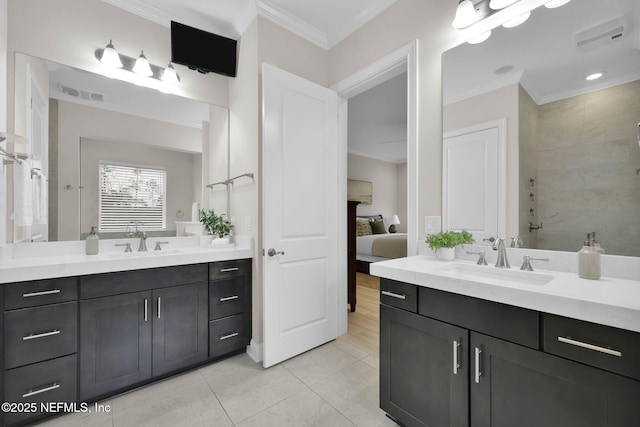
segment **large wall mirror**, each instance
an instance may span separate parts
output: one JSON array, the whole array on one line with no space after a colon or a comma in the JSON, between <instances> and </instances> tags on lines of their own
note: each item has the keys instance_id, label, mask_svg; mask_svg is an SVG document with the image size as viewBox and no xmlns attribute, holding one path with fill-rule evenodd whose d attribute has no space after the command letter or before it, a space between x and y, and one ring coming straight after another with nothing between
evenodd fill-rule
<instances>
[{"instance_id":1,"label":"large wall mirror","mask_svg":"<svg viewBox=\"0 0 640 427\"><path fill-rule=\"evenodd\" d=\"M77 240L86 237L92 226L99 226L100 175L106 173L102 165L109 164L133 168L134 174L146 170L162 170L166 178L164 226L143 224L134 217L126 218L132 229L136 222L152 236L176 236L176 222L191 221L192 203L203 201L203 148L209 140L208 125L211 115L211 105L137 86L42 59L15 53L15 132L30 135L28 146L14 148L16 152L23 152L30 156L30 160L49 180L48 215L41 225L36 219L31 227L14 228L14 242L33 241ZM33 91L41 92L45 97L44 116L40 118L26 109L27 99ZM100 238L118 238L127 236L125 231L107 230L106 224ZM157 182L140 179L140 188L153 186ZM42 128L41 135L32 135L31 128ZM37 89L28 89L31 84Z\"/></svg>"},{"instance_id":2,"label":"large wall mirror","mask_svg":"<svg viewBox=\"0 0 640 427\"><path fill-rule=\"evenodd\" d=\"M640 121L640 3L636 0L575 0L557 9L538 8L525 23L515 28L497 28L487 41L477 45L463 44L443 54L443 129L445 133L506 117L508 132L507 151L518 152L519 165L507 165L512 171L507 177L507 185L517 185L517 196L506 197L511 226L507 231L507 238L519 235L525 247L549 250L578 251L588 232L594 232L607 254L640 256L640 149L638 136Z\"/></svg>"}]
</instances>

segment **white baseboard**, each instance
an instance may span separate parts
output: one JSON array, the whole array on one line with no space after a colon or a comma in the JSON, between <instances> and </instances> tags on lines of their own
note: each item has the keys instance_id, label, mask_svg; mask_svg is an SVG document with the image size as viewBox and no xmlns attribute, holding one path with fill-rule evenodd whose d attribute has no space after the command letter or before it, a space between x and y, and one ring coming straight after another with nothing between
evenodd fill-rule
<instances>
[{"instance_id":1,"label":"white baseboard","mask_svg":"<svg viewBox=\"0 0 640 427\"><path fill-rule=\"evenodd\" d=\"M250 358L256 362L257 363L262 362L263 358L263 344L261 343L257 343L252 339L249 346L247 346L246 351Z\"/></svg>"}]
</instances>

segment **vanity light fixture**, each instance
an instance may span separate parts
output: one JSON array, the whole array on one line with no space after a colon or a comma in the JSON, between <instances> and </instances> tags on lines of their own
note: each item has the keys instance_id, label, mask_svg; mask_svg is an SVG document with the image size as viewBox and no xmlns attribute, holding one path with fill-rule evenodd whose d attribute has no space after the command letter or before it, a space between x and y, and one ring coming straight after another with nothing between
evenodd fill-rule
<instances>
[{"instance_id":1,"label":"vanity light fixture","mask_svg":"<svg viewBox=\"0 0 640 427\"><path fill-rule=\"evenodd\" d=\"M148 77L153 76L153 72L147 59L142 50L140 56L136 60L135 64L132 71L140 75L146 76Z\"/></svg>"},{"instance_id":2,"label":"vanity light fixture","mask_svg":"<svg viewBox=\"0 0 640 427\"><path fill-rule=\"evenodd\" d=\"M505 28L513 28L518 26L528 20L531 15L531 11L528 11L506 22L502 25Z\"/></svg>"},{"instance_id":3,"label":"vanity light fixture","mask_svg":"<svg viewBox=\"0 0 640 427\"><path fill-rule=\"evenodd\" d=\"M123 64L117 51L112 43L111 39L105 48L99 60L105 65L115 68L122 68Z\"/></svg>"},{"instance_id":4,"label":"vanity light fixture","mask_svg":"<svg viewBox=\"0 0 640 427\"><path fill-rule=\"evenodd\" d=\"M179 78L172 63L170 61L167 66L164 70L162 76L162 80L167 83L174 84L178 84L179 82Z\"/></svg>"},{"instance_id":5,"label":"vanity light fixture","mask_svg":"<svg viewBox=\"0 0 640 427\"><path fill-rule=\"evenodd\" d=\"M497 10L502 9L514 3L519 0L491 0L489 4L489 7L494 10Z\"/></svg>"},{"instance_id":6,"label":"vanity light fixture","mask_svg":"<svg viewBox=\"0 0 640 427\"><path fill-rule=\"evenodd\" d=\"M547 8L555 8L560 7L570 2L572 0L550 0L549 2L545 3L544 7L545 6Z\"/></svg>"},{"instance_id":7,"label":"vanity light fixture","mask_svg":"<svg viewBox=\"0 0 640 427\"><path fill-rule=\"evenodd\" d=\"M462 29L467 27L471 25L477 21L480 17L476 11L474 4L471 0L460 0L457 8L455 17L452 23L452 26L457 29Z\"/></svg>"}]
</instances>

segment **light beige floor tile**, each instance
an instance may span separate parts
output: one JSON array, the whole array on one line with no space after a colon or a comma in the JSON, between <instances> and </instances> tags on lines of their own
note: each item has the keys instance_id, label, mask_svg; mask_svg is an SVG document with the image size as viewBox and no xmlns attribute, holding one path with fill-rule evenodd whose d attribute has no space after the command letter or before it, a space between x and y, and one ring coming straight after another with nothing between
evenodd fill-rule
<instances>
[{"instance_id":1,"label":"light beige floor tile","mask_svg":"<svg viewBox=\"0 0 640 427\"><path fill-rule=\"evenodd\" d=\"M316 393L334 407L349 420L358 426L380 426L385 420L385 414L379 407L379 388L378 370L360 361L336 373L330 377L311 386Z\"/></svg>"},{"instance_id":2,"label":"light beige floor tile","mask_svg":"<svg viewBox=\"0 0 640 427\"><path fill-rule=\"evenodd\" d=\"M332 342L316 348L297 356L282 363L282 366L308 385L312 384L323 379L340 370L356 362L358 359L343 350L337 345Z\"/></svg>"},{"instance_id":3,"label":"light beige floor tile","mask_svg":"<svg viewBox=\"0 0 640 427\"><path fill-rule=\"evenodd\" d=\"M233 424L214 395L207 383L199 372L193 371L117 397L112 402L114 426L215 426L225 427Z\"/></svg>"},{"instance_id":4,"label":"light beige floor tile","mask_svg":"<svg viewBox=\"0 0 640 427\"><path fill-rule=\"evenodd\" d=\"M375 356L371 355L370 355L363 359L362 358L362 362L372 367L377 370L379 370L379 358Z\"/></svg>"},{"instance_id":5,"label":"light beige floor tile","mask_svg":"<svg viewBox=\"0 0 640 427\"><path fill-rule=\"evenodd\" d=\"M332 342L332 344L356 358L360 360L365 358L371 354L361 348L356 346L351 343L346 339L346 335L343 335L336 340Z\"/></svg>"},{"instance_id":6,"label":"light beige floor tile","mask_svg":"<svg viewBox=\"0 0 640 427\"><path fill-rule=\"evenodd\" d=\"M80 412L62 416L49 420L37 425L44 427L96 427L111 427L113 424L112 408L110 400L98 403L102 406L100 411L96 411L95 404L88 404L88 408L89 412L84 413Z\"/></svg>"},{"instance_id":7,"label":"light beige floor tile","mask_svg":"<svg viewBox=\"0 0 640 427\"><path fill-rule=\"evenodd\" d=\"M237 423L250 417L293 395L306 388L305 384L280 365L265 369L261 365L254 362L246 356L241 358L234 358L203 368L199 371L208 383L225 410L233 422Z\"/></svg>"},{"instance_id":8,"label":"light beige floor tile","mask_svg":"<svg viewBox=\"0 0 640 427\"><path fill-rule=\"evenodd\" d=\"M240 427L343 427L353 427L354 425L343 416L340 413L311 390L306 389L291 397L261 412L242 422L236 425Z\"/></svg>"}]
</instances>

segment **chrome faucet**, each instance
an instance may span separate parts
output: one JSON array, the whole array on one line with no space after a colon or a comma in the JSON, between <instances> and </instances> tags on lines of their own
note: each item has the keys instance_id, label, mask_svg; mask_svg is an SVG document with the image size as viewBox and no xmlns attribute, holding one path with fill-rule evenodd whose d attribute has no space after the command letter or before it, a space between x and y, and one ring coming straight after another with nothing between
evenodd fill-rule
<instances>
[{"instance_id":1,"label":"chrome faucet","mask_svg":"<svg viewBox=\"0 0 640 427\"><path fill-rule=\"evenodd\" d=\"M147 236L145 232L143 231L137 231L134 236L140 238L140 242L138 250L139 252L143 251L147 251L146 242Z\"/></svg>"},{"instance_id":2,"label":"chrome faucet","mask_svg":"<svg viewBox=\"0 0 640 427\"><path fill-rule=\"evenodd\" d=\"M504 238L499 238L493 243L492 249L498 251L498 255L495 267L500 268L510 268L507 256L505 242Z\"/></svg>"}]
</instances>

